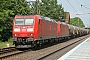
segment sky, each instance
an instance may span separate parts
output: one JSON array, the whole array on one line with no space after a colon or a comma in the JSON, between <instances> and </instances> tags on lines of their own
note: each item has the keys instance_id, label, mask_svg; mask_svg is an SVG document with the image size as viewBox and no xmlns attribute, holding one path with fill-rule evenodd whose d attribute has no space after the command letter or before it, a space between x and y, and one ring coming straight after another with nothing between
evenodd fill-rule
<instances>
[{"instance_id":1,"label":"sky","mask_svg":"<svg viewBox=\"0 0 90 60\"><path fill-rule=\"evenodd\" d=\"M70 12L70 16L71 18L78 17L82 20L85 26L86 27L90 27L90 0L57 0L58 2L58 4L62 4L62 6L64 9L64 11ZM26 0L29 1L37 1L35 0ZM81 5L82 5L82 6L81 7ZM88 15L88 13L89 13L89 14ZM78 14L79 14L79 15L78 16Z\"/></svg>"},{"instance_id":2,"label":"sky","mask_svg":"<svg viewBox=\"0 0 90 60\"><path fill-rule=\"evenodd\" d=\"M70 12L70 17L72 18L77 17L81 18L81 19L83 22L85 26L86 27L90 26L90 13L89 15L90 11L90 0L57 0L58 2L58 4L62 4L62 6L64 9L64 11ZM81 7L81 5L82 5L82 6ZM78 14L79 14L79 15L78 16Z\"/></svg>"}]
</instances>

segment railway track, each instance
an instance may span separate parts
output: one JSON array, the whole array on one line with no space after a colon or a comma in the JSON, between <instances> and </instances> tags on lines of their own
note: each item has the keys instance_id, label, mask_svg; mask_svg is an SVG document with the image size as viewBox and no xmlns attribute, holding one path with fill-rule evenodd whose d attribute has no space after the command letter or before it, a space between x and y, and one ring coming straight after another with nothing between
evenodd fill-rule
<instances>
[{"instance_id":1,"label":"railway track","mask_svg":"<svg viewBox=\"0 0 90 60\"><path fill-rule=\"evenodd\" d=\"M53 60L57 60L58 59L52 58L52 57L55 57L55 56L57 53L62 53L62 50L66 49L66 48L70 48L70 46L73 46L74 45L74 47L80 43L83 42L84 39L86 39L88 37L81 38L78 40L70 44L69 44L63 47L58 49L58 50L55 50L56 51L51 52L43 56L39 57L37 60L48 60L49 59L49 60L52 60L53 59ZM68 51L65 51L64 55ZM62 56L59 54L59 57ZM82 39L83 39L83 40ZM61 52L60 51L61 51Z\"/></svg>"},{"instance_id":2,"label":"railway track","mask_svg":"<svg viewBox=\"0 0 90 60\"><path fill-rule=\"evenodd\" d=\"M6 48L1 48L0 51L0 57L3 57L10 55L10 53L18 51L15 47L8 47ZM1 59L2 58L0 58L0 59Z\"/></svg>"},{"instance_id":3,"label":"railway track","mask_svg":"<svg viewBox=\"0 0 90 60\"><path fill-rule=\"evenodd\" d=\"M0 60L7 60L5 59L10 58L18 55L26 52L31 50L32 49L20 51L16 49L12 51L11 50L7 50L8 51L6 52L4 51L7 51L5 50L3 51L4 53L0 54ZM7 49L9 49L8 47Z\"/></svg>"},{"instance_id":4,"label":"railway track","mask_svg":"<svg viewBox=\"0 0 90 60\"><path fill-rule=\"evenodd\" d=\"M18 50L14 47L6 47L8 48L4 48L0 49L0 55L5 54L10 52Z\"/></svg>"},{"instance_id":5,"label":"railway track","mask_svg":"<svg viewBox=\"0 0 90 60\"><path fill-rule=\"evenodd\" d=\"M56 53L61 51L61 52L68 47L76 43L80 44L78 42L82 41L87 38L89 35L73 39L72 39L63 43L57 44L49 47L46 47L47 48L40 49L35 51L27 50L26 51L16 51L16 52L10 54L4 55L3 56L0 56L0 58L1 60L49 60L47 58L53 55ZM66 51L60 55L62 55L69 51ZM60 57L60 56L59 56ZM50 59L49 59L50 60ZM51 60L52 60L52 59Z\"/></svg>"}]
</instances>

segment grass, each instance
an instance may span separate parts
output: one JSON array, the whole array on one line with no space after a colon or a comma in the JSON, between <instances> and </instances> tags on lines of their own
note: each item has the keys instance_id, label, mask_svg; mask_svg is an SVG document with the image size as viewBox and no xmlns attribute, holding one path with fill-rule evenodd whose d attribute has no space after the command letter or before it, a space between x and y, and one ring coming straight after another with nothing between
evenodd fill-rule
<instances>
[{"instance_id":1,"label":"grass","mask_svg":"<svg viewBox=\"0 0 90 60\"><path fill-rule=\"evenodd\" d=\"M13 44L12 39L11 41L11 37L7 42L1 42L0 40L0 48L6 48L7 46L8 43L10 47L14 45L11 44Z\"/></svg>"}]
</instances>

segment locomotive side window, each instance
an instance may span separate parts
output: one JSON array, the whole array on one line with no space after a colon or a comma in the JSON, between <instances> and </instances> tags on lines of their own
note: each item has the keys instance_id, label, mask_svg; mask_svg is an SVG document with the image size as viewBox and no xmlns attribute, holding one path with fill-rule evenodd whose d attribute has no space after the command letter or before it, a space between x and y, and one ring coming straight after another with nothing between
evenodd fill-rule
<instances>
[{"instance_id":1,"label":"locomotive side window","mask_svg":"<svg viewBox=\"0 0 90 60\"><path fill-rule=\"evenodd\" d=\"M17 17L15 24L16 25L24 25L24 19L18 18Z\"/></svg>"},{"instance_id":2,"label":"locomotive side window","mask_svg":"<svg viewBox=\"0 0 90 60\"><path fill-rule=\"evenodd\" d=\"M32 18L28 18L26 19L25 20L25 25L33 25L34 21L34 19Z\"/></svg>"}]
</instances>

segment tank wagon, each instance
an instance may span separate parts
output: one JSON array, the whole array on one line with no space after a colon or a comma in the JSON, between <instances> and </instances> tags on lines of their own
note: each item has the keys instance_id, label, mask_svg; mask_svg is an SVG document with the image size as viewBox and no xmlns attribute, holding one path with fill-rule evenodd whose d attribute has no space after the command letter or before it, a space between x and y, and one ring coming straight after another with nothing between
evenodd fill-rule
<instances>
[{"instance_id":1,"label":"tank wagon","mask_svg":"<svg viewBox=\"0 0 90 60\"><path fill-rule=\"evenodd\" d=\"M88 34L89 30L82 28L77 27L72 25L67 24L59 21L57 22L54 20L47 17L46 17L39 15L26 15L24 16L16 15L13 21L12 36L13 44L15 44L15 47L18 48L26 48L35 47L35 46L44 44L48 42L49 43L51 43L57 41L61 41L62 38L66 38L70 37L68 38L75 36L73 37L80 36Z\"/></svg>"}]
</instances>

